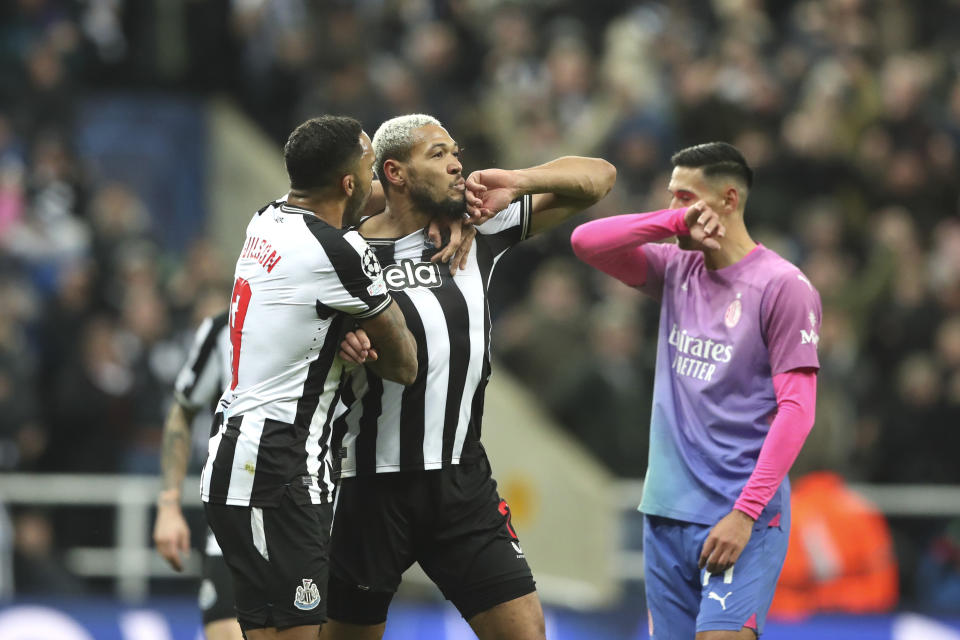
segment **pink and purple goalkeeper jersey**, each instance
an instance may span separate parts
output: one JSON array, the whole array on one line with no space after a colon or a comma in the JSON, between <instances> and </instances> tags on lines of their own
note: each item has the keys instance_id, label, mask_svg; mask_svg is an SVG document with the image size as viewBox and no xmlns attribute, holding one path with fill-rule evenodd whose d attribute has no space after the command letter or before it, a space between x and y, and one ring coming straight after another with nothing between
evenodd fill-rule
<instances>
[{"instance_id":1,"label":"pink and purple goalkeeper jersey","mask_svg":"<svg viewBox=\"0 0 960 640\"><path fill-rule=\"evenodd\" d=\"M649 462L640 510L646 514L711 525L729 513L754 469L762 445L777 408L772 377L797 368L819 368L817 352L821 314L820 296L800 270L775 252L760 245L735 264L716 270L707 269L701 251L685 251L672 244L645 244L643 249L647 263L646 281L639 289L661 301L660 327L650 434ZM789 483L785 479L757 521L767 523L789 502Z\"/></svg>"}]
</instances>

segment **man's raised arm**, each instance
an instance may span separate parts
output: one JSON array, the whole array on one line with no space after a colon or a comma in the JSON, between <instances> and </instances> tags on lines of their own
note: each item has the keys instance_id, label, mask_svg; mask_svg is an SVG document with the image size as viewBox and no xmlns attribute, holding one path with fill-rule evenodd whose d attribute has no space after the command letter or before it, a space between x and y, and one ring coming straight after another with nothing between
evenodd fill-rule
<instances>
[{"instance_id":1,"label":"man's raised arm","mask_svg":"<svg viewBox=\"0 0 960 640\"><path fill-rule=\"evenodd\" d=\"M487 217L503 209L513 200L524 195L531 195L533 211L530 230L531 235L550 229L577 213L591 206L607 195L616 181L617 169L604 159L573 156L565 156L538 166L517 170L489 169L474 172L467 178L468 200L468 209L471 215Z\"/></svg>"}]
</instances>

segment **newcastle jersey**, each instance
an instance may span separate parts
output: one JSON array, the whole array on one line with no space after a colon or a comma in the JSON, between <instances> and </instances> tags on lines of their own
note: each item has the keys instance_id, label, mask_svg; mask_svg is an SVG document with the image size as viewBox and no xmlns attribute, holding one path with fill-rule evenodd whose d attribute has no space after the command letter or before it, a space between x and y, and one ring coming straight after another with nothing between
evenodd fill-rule
<instances>
[{"instance_id":1,"label":"newcastle jersey","mask_svg":"<svg viewBox=\"0 0 960 640\"><path fill-rule=\"evenodd\" d=\"M206 408L213 412L222 393L231 377L231 356L228 313L224 312L215 316L205 318L196 332L186 361L179 371L174 386L174 394L177 401L181 406L192 411L199 411ZM206 544L204 551L207 556L221 556L222 552L212 532L208 530Z\"/></svg>"},{"instance_id":2,"label":"newcastle jersey","mask_svg":"<svg viewBox=\"0 0 960 640\"><path fill-rule=\"evenodd\" d=\"M174 392L177 402L186 409L197 411L206 408L212 411L226 386L230 373L230 347L228 323L228 314L224 312L215 316L205 318L197 330L186 361L180 370L175 381Z\"/></svg>"},{"instance_id":3,"label":"newcastle jersey","mask_svg":"<svg viewBox=\"0 0 960 640\"><path fill-rule=\"evenodd\" d=\"M260 507L274 505L286 491L297 503L328 503L332 489L329 435L343 363L337 356L345 317L371 318L392 304L376 257L358 233L334 228L311 213L278 200L265 206L251 220L237 265L229 310L231 353L231 377L220 400L202 478L202 499L210 503Z\"/></svg>"},{"instance_id":4,"label":"newcastle jersey","mask_svg":"<svg viewBox=\"0 0 960 640\"><path fill-rule=\"evenodd\" d=\"M528 235L532 199L525 195L479 227L465 267L451 277L447 266L429 262L436 250L422 229L400 239L367 239L383 266L383 280L403 312L407 326L417 340L418 372L415 382L408 387L380 378L367 367L357 367L343 382L332 442L338 478L397 471L438 469L478 456L484 393L490 373L490 318L486 294L495 265L506 251Z\"/></svg>"}]
</instances>

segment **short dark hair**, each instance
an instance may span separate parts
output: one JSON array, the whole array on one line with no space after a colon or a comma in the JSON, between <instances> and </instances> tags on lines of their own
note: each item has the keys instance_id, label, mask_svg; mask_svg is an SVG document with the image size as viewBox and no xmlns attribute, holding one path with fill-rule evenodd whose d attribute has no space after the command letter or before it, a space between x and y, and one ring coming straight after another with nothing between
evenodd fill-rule
<instances>
[{"instance_id":1,"label":"short dark hair","mask_svg":"<svg viewBox=\"0 0 960 640\"><path fill-rule=\"evenodd\" d=\"M350 172L352 166L362 154L359 138L362 132L362 125L356 119L344 116L325 115L308 120L297 127L290 135L284 147L284 158L291 188L304 190L330 187L342 175Z\"/></svg>"},{"instance_id":2,"label":"short dark hair","mask_svg":"<svg viewBox=\"0 0 960 640\"><path fill-rule=\"evenodd\" d=\"M725 142L711 142L693 146L680 150L671 157L671 161L674 167L702 168L705 177L721 175L737 178L743 181L748 188L752 186L753 172L740 151L732 145Z\"/></svg>"}]
</instances>

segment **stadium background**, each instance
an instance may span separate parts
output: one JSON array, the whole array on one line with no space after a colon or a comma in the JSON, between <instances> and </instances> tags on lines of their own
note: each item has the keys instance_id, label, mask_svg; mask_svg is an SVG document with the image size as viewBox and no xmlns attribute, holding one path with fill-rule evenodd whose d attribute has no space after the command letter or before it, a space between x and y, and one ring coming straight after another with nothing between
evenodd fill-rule
<instances>
[{"instance_id":1,"label":"stadium background","mask_svg":"<svg viewBox=\"0 0 960 640\"><path fill-rule=\"evenodd\" d=\"M573 260L569 231L584 219L664 207L670 152L685 145L721 138L740 146L758 174L746 215L757 238L803 268L824 299L817 423L792 476L825 469L841 475L886 513L899 572L897 601L875 616L819 615L775 622L767 637L960 638L960 179L960 3L956 0L679 0L670 2L442 0L10 0L0 6L0 490L0 638L195 638L197 552L186 577L175 577L148 548L161 428L175 374L200 316L226 306L233 262L249 213L286 189L278 147L296 122L322 112L354 114L371 134L386 117L419 110L437 115L465 148L465 169L526 167L565 153L602 156L618 166L618 183L608 198L561 229L526 243L507 256L494 286L496 374L484 435L548 604L548 632L552 638L644 638L638 516L632 511L643 472L657 322L657 306ZM413 575L388 626L388 639L470 637L452 609ZM191 507L195 550L202 545L200 512Z\"/></svg>"}]
</instances>

